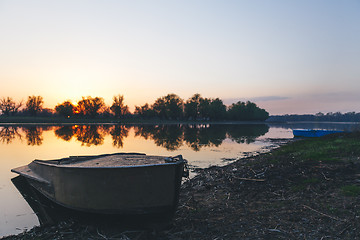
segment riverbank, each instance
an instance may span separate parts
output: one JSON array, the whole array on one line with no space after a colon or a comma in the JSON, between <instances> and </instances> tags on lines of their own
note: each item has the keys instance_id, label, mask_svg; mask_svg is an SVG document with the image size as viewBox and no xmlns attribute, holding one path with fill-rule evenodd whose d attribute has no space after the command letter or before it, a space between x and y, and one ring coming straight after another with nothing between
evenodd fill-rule
<instances>
[{"instance_id":1,"label":"riverbank","mask_svg":"<svg viewBox=\"0 0 360 240\"><path fill-rule=\"evenodd\" d=\"M70 220L45 227L37 227L25 233L15 236L11 236L3 239L111 239L207 239L360 239L360 132L330 135L320 138L300 140L292 142L269 153L241 160L223 167L215 167L199 170L197 176L182 185L178 210L171 225L166 228L148 224L141 229L126 229L121 225L87 224L80 223Z\"/></svg>"}]
</instances>

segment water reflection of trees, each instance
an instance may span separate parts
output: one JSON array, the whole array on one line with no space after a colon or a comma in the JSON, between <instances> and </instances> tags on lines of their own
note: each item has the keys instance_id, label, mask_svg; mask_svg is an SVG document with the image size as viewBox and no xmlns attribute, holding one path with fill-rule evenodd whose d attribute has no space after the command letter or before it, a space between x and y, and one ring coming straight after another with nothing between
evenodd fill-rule
<instances>
[{"instance_id":1,"label":"water reflection of trees","mask_svg":"<svg viewBox=\"0 0 360 240\"><path fill-rule=\"evenodd\" d=\"M149 138L153 139L156 145L159 146L166 148L168 150L173 151L178 149L178 148L182 146L183 142L183 133L181 125L177 125L173 124L174 125L155 125L157 126L148 125L134 126L135 132L135 136L140 136L146 139L150 139Z\"/></svg>"},{"instance_id":2,"label":"water reflection of trees","mask_svg":"<svg viewBox=\"0 0 360 240\"><path fill-rule=\"evenodd\" d=\"M113 146L119 148L123 147L123 141L128 135L128 131L129 131L127 127L123 125L109 126L111 125L76 125L72 126L61 126L55 130L55 134L57 137L66 141L70 141L74 137L84 145L88 146L95 145L102 145L104 142L104 137L109 134L112 136L113 142Z\"/></svg>"},{"instance_id":3,"label":"water reflection of trees","mask_svg":"<svg viewBox=\"0 0 360 240\"><path fill-rule=\"evenodd\" d=\"M226 137L226 128L223 127L225 126L219 125L188 125L184 127L184 140L187 145L192 149L195 151L199 151L202 147L218 146L222 144L223 141Z\"/></svg>"},{"instance_id":4,"label":"water reflection of trees","mask_svg":"<svg viewBox=\"0 0 360 240\"><path fill-rule=\"evenodd\" d=\"M3 143L9 144L13 142L12 141L18 137L20 139L22 139L22 137L20 133L18 131L18 127L9 126L5 126L1 128L0 133L0 141Z\"/></svg>"},{"instance_id":5,"label":"water reflection of trees","mask_svg":"<svg viewBox=\"0 0 360 240\"><path fill-rule=\"evenodd\" d=\"M25 126L27 127L22 127L23 131L24 131L26 140L27 140L27 144L31 146L39 146L42 144L43 140L43 135L42 137L43 131L43 130L47 130L50 128L48 127L30 126Z\"/></svg>"},{"instance_id":6,"label":"water reflection of trees","mask_svg":"<svg viewBox=\"0 0 360 240\"><path fill-rule=\"evenodd\" d=\"M221 145L226 138L228 138L238 143L242 143L249 144L253 142L260 136L265 134L269 129L268 125L262 124L237 124L239 125L226 124L222 125L218 124L198 124L190 125L173 124L169 125L143 125L133 126L134 130L135 136L141 137L146 140L151 139L158 146L165 148L170 151L175 151L185 144L193 150L198 151L205 147L217 147ZM68 125L66 126L51 127L41 126L25 126L21 128L25 134L27 144L33 146L42 144L43 140L42 132L55 128L54 132L57 137L65 141L69 141L74 138L82 144L82 146L102 145L106 135L111 135L113 147L122 148L124 144L124 139L128 137L131 127L123 125ZM18 130L19 127L10 126L0 128L0 141L9 144L16 138L22 139L22 135Z\"/></svg>"},{"instance_id":7,"label":"water reflection of trees","mask_svg":"<svg viewBox=\"0 0 360 240\"><path fill-rule=\"evenodd\" d=\"M254 142L256 138L268 132L269 127L264 124L222 125L198 124L196 125L167 125L153 126L149 125L135 126L135 136L140 136L147 140L152 138L157 146L160 146L172 151L179 149L184 143L189 146L192 150L197 151L204 147L219 147L227 137L238 143L244 143L248 144Z\"/></svg>"},{"instance_id":8,"label":"water reflection of trees","mask_svg":"<svg viewBox=\"0 0 360 240\"><path fill-rule=\"evenodd\" d=\"M59 138L66 141L70 141L72 138L74 134L74 126L64 126L57 128L55 131L55 135Z\"/></svg>"},{"instance_id":9,"label":"water reflection of trees","mask_svg":"<svg viewBox=\"0 0 360 240\"><path fill-rule=\"evenodd\" d=\"M265 124L243 124L239 125L228 125L228 134L229 138L238 143L244 143L249 144L255 141L258 137L263 135L267 133L269 130L269 126Z\"/></svg>"},{"instance_id":10,"label":"water reflection of trees","mask_svg":"<svg viewBox=\"0 0 360 240\"><path fill-rule=\"evenodd\" d=\"M126 126L122 125L117 125L112 128L111 127L110 133L112 137L113 141L113 146L118 148L122 148L123 146L123 141L128 135L129 130Z\"/></svg>"},{"instance_id":11,"label":"water reflection of trees","mask_svg":"<svg viewBox=\"0 0 360 240\"><path fill-rule=\"evenodd\" d=\"M1 128L0 133L0 140L4 143L10 144L11 143L18 137L21 141L24 133L28 145L33 146L38 146L42 144L43 142L43 131L50 130L53 128L50 126L21 126L23 127L15 126L5 126ZM19 131L20 128L23 131ZM23 134L20 133L23 132Z\"/></svg>"},{"instance_id":12,"label":"water reflection of trees","mask_svg":"<svg viewBox=\"0 0 360 240\"><path fill-rule=\"evenodd\" d=\"M102 145L104 141L104 133L99 130L101 130L101 126L89 125L84 125L80 126L76 126L74 129L75 135L76 135L76 139L82 143L82 147L84 145L88 146L95 145Z\"/></svg>"}]
</instances>

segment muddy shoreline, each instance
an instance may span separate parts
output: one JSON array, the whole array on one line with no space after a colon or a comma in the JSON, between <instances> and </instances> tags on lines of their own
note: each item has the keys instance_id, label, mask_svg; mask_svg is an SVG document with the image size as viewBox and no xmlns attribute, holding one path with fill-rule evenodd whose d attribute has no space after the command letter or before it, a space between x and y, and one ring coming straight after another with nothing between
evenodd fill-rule
<instances>
[{"instance_id":1,"label":"muddy shoreline","mask_svg":"<svg viewBox=\"0 0 360 240\"><path fill-rule=\"evenodd\" d=\"M360 134L341 134L316 140L302 140L293 142L267 153L237 161L223 167L212 167L205 169L197 170L197 175L183 184L181 190L179 206L174 218L170 224L153 224L144 225L140 228L127 228L122 225L87 224L79 223L71 219L60 223L44 227L37 227L27 232L18 235L2 238L7 240L14 239L171 239L360 239L360 149L358 144L360 140ZM317 155L312 155L308 152L312 149ZM324 150L324 155L319 155Z\"/></svg>"}]
</instances>

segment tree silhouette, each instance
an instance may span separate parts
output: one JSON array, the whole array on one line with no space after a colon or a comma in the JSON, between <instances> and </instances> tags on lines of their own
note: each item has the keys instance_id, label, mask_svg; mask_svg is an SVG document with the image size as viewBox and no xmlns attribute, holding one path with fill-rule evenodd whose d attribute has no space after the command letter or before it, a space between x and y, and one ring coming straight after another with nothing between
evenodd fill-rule
<instances>
[{"instance_id":1,"label":"tree silhouette","mask_svg":"<svg viewBox=\"0 0 360 240\"><path fill-rule=\"evenodd\" d=\"M15 114L22 105L22 102L16 104L11 97L6 97L8 98L4 98L0 99L0 110L4 115L9 116L11 114Z\"/></svg>"},{"instance_id":2,"label":"tree silhouette","mask_svg":"<svg viewBox=\"0 0 360 240\"><path fill-rule=\"evenodd\" d=\"M165 119L166 117L166 109L164 97L163 97L156 99L156 100L152 106L152 109L158 118L159 117L161 119Z\"/></svg>"},{"instance_id":3,"label":"tree silhouette","mask_svg":"<svg viewBox=\"0 0 360 240\"><path fill-rule=\"evenodd\" d=\"M215 98L217 99L212 99L210 104L209 113L209 118L212 120L224 120L226 117L226 107L223 103L219 98Z\"/></svg>"},{"instance_id":4,"label":"tree silhouette","mask_svg":"<svg viewBox=\"0 0 360 240\"><path fill-rule=\"evenodd\" d=\"M97 97L93 98L90 96L86 97L82 97L82 100L79 101L77 111L80 115L92 117L92 118L96 117L102 108L106 106L105 105L103 98L101 98Z\"/></svg>"},{"instance_id":5,"label":"tree silhouette","mask_svg":"<svg viewBox=\"0 0 360 240\"><path fill-rule=\"evenodd\" d=\"M114 113L115 117L122 117L128 114L129 114L129 108L128 106L124 104L124 97L123 95L113 96L113 103L111 107L110 106L110 110Z\"/></svg>"},{"instance_id":6,"label":"tree silhouette","mask_svg":"<svg viewBox=\"0 0 360 240\"><path fill-rule=\"evenodd\" d=\"M45 108L43 110L43 98L40 96L29 96L26 104L26 108L21 112L34 116L49 117L53 117L55 110L58 115L68 118L77 115L92 118L99 116L103 118L110 118L113 116L120 118L124 116L145 119L149 119L153 118L157 119L176 120L186 119L189 120L200 120L204 121L215 120L259 121L264 121L269 117L269 113L265 110L258 107L256 104L249 101L234 103L227 108L219 98L203 98L200 94L196 93L184 103L184 100L175 94L170 94L157 98L151 106L147 103L141 106L135 106L135 110L133 114L130 113L129 108L124 102L124 96L120 95L114 96L112 105L110 107L105 105L103 97L83 97L75 107L69 100L55 106L54 110ZM0 113L7 116L17 113L23 102L16 104L10 97L4 98L0 99ZM351 112L344 115L340 113L330 113L330 118L343 119L351 119L355 121L359 118L360 113ZM325 115L320 113L316 115L311 115L312 119L327 119L329 114Z\"/></svg>"},{"instance_id":7,"label":"tree silhouette","mask_svg":"<svg viewBox=\"0 0 360 240\"><path fill-rule=\"evenodd\" d=\"M200 120L198 119L207 120L221 120L225 119L226 115L226 107L220 99L218 98L214 99L204 98L199 94L197 93L192 96L192 97L188 99L184 105L184 114L186 119L191 120Z\"/></svg>"},{"instance_id":8,"label":"tree silhouette","mask_svg":"<svg viewBox=\"0 0 360 240\"><path fill-rule=\"evenodd\" d=\"M75 106L69 101L66 101L61 104L58 104L55 108L55 110L58 114L68 118L74 115Z\"/></svg>"},{"instance_id":9,"label":"tree silhouette","mask_svg":"<svg viewBox=\"0 0 360 240\"><path fill-rule=\"evenodd\" d=\"M168 119L178 119L182 118L183 112L183 101L180 97L175 94L169 94L166 96L165 97L166 115Z\"/></svg>"},{"instance_id":10,"label":"tree silhouette","mask_svg":"<svg viewBox=\"0 0 360 240\"><path fill-rule=\"evenodd\" d=\"M42 110L43 104L43 98L40 96L29 96L27 101L26 104L26 109L31 115L35 116Z\"/></svg>"},{"instance_id":11,"label":"tree silhouette","mask_svg":"<svg viewBox=\"0 0 360 240\"><path fill-rule=\"evenodd\" d=\"M199 112L200 99L202 99L201 95L197 93L198 94L194 94L191 98L188 99L184 105L184 114L187 119L192 120L196 120L198 117L200 113Z\"/></svg>"},{"instance_id":12,"label":"tree silhouette","mask_svg":"<svg viewBox=\"0 0 360 240\"><path fill-rule=\"evenodd\" d=\"M183 109L183 101L180 97L175 94L169 94L165 96L158 98L155 102L152 107L153 110L159 118L164 119L174 120L179 119L182 117Z\"/></svg>"},{"instance_id":13,"label":"tree silhouette","mask_svg":"<svg viewBox=\"0 0 360 240\"><path fill-rule=\"evenodd\" d=\"M199 111L199 115L201 119L208 120L209 118L210 106L211 100L207 98L200 98Z\"/></svg>"},{"instance_id":14,"label":"tree silhouette","mask_svg":"<svg viewBox=\"0 0 360 240\"><path fill-rule=\"evenodd\" d=\"M244 102L238 101L240 102L234 103L229 107L228 112L229 119L234 120L247 121L258 120L262 121L266 120L269 116L269 113L263 109L259 108L256 104L249 101L245 102Z\"/></svg>"},{"instance_id":15,"label":"tree silhouette","mask_svg":"<svg viewBox=\"0 0 360 240\"><path fill-rule=\"evenodd\" d=\"M155 117L155 113L153 109L150 107L148 103L147 103L142 106L135 106L135 108L134 115L144 119L147 119Z\"/></svg>"}]
</instances>

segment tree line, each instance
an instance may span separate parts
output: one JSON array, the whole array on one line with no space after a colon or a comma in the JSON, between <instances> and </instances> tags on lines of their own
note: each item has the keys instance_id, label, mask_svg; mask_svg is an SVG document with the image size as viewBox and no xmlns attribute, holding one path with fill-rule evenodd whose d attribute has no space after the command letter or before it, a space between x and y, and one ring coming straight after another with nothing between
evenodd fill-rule
<instances>
[{"instance_id":1,"label":"tree line","mask_svg":"<svg viewBox=\"0 0 360 240\"><path fill-rule=\"evenodd\" d=\"M334 112L324 113L320 112L316 114L306 114L298 115L294 114L288 115L275 115L268 118L267 121L276 122L282 122L301 121L313 121L334 122L360 122L360 111L359 113L351 112L344 113L338 112L332 113Z\"/></svg>"},{"instance_id":2,"label":"tree line","mask_svg":"<svg viewBox=\"0 0 360 240\"><path fill-rule=\"evenodd\" d=\"M269 117L269 113L265 110L260 108L254 103L249 101L245 102L239 102L226 106L220 98L205 98L197 93L185 101L176 94L170 94L157 98L153 104L147 103L141 106L136 106L133 113L129 112L129 107L125 104L123 95L114 96L111 106L106 105L103 98L99 97L84 97L75 104L68 100L56 105L54 109L43 108L44 102L42 96L29 96L24 105L23 101L17 103L10 97L4 97L0 99L0 111L3 116L12 116L16 115L25 116L39 116L48 117L61 116L65 118L96 118L100 117L105 118L128 118L149 119L172 120L203 120L201 121L216 120L255 121L264 121Z\"/></svg>"}]
</instances>

